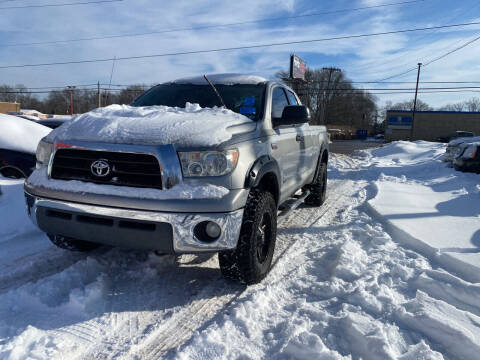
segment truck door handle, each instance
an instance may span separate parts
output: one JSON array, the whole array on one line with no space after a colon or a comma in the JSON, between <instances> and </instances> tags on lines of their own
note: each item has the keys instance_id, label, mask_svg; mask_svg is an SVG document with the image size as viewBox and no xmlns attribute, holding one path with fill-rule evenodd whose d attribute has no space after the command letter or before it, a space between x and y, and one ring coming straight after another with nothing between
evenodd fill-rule
<instances>
[{"instance_id":1,"label":"truck door handle","mask_svg":"<svg viewBox=\"0 0 480 360\"><path fill-rule=\"evenodd\" d=\"M296 137L296 141L299 142L303 142L304 140L304 136L297 135Z\"/></svg>"}]
</instances>

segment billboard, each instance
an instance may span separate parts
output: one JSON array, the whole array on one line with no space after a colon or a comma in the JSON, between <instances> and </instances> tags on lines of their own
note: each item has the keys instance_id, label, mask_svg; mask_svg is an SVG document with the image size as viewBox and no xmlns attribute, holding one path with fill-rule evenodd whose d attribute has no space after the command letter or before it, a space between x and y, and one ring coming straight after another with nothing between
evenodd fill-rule
<instances>
[{"instance_id":1,"label":"billboard","mask_svg":"<svg viewBox=\"0 0 480 360\"><path fill-rule=\"evenodd\" d=\"M292 56L291 54L290 67L290 76L292 79L296 79L305 80L306 64L306 63L303 59L298 56L293 54Z\"/></svg>"}]
</instances>

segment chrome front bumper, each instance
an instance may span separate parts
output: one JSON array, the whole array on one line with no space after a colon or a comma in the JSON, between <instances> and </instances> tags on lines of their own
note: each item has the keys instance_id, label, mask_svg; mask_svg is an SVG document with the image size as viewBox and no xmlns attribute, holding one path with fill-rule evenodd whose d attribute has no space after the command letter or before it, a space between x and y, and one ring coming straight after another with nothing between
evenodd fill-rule
<instances>
[{"instance_id":1,"label":"chrome front bumper","mask_svg":"<svg viewBox=\"0 0 480 360\"><path fill-rule=\"evenodd\" d=\"M93 242L116 245L116 239L125 239L125 232L131 235L126 239L117 244L125 247L166 251L165 242L171 242L172 253L186 253L215 252L236 248L243 216L243 209L227 213L176 213L136 210L92 205L41 198L25 192L28 212L33 222L41 229L54 235L61 235L75 238L75 233L81 233L86 227L90 227L90 233L96 236ZM218 224L222 231L220 237L212 242L202 242L194 236L194 229L197 224L204 221L212 221ZM149 233L149 245L142 244L142 239L148 230L157 228L166 229L159 225L169 224L172 232L163 230L159 233L158 246L152 236L156 236ZM137 221L140 226L121 227L117 224L136 224ZM47 212L52 216L48 219L43 215ZM79 240L91 241L88 237ZM88 223L84 219L91 219Z\"/></svg>"}]
</instances>

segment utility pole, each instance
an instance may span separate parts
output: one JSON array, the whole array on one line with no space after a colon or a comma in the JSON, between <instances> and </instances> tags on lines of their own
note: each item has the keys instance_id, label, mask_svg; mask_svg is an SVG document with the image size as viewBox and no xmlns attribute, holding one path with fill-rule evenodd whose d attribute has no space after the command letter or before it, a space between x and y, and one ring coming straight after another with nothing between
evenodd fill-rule
<instances>
[{"instance_id":1,"label":"utility pole","mask_svg":"<svg viewBox=\"0 0 480 360\"><path fill-rule=\"evenodd\" d=\"M98 108L102 107L101 106L101 94L100 83L98 80L97 89L98 104Z\"/></svg>"},{"instance_id":2,"label":"utility pole","mask_svg":"<svg viewBox=\"0 0 480 360\"><path fill-rule=\"evenodd\" d=\"M414 130L415 118L417 101L418 91L420 74L422 63L418 63L418 71L417 75L416 88L414 102L412 119L411 130L411 141L413 141L414 135Z\"/></svg>"},{"instance_id":3,"label":"utility pole","mask_svg":"<svg viewBox=\"0 0 480 360\"><path fill-rule=\"evenodd\" d=\"M327 113L328 101L330 89L330 85L332 78L333 73L336 72L341 72L341 69L332 67L328 68L325 67L321 69L324 71L328 71L329 73L327 87L326 87L324 99L323 104L323 122L325 126L327 123Z\"/></svg>"},{"instance_id":4,"label":"utility pole","mask_svg":"<svg viewBox=\"0 0 480 360\"><path fill-rule=\"evenodd\" d=\"M73 90L77 87L73 86L67 86L70 92L70 113L73 117L74 113L74 105Z\"/></svg>"}]
</instances>

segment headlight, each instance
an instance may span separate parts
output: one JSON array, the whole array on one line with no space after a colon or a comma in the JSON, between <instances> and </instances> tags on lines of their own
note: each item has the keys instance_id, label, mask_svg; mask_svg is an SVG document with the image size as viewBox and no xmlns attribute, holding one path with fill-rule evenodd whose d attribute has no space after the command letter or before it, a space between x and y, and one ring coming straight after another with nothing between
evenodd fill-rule
<instances>
[{"instance_id":1,"label":"headlight","mask_svg":"<svg viewBox=\"0 0 480 360\"><path fill-rule=\"evenodd\" d=\"M48 165L53 148L53 144L45 141L43 139L39 142L36 153L36 157L37 163L38 163L42 165Z\"/></svg>"},{"instance_id":2,"label":"headlight","mask_svg":"<svg viewBox=\"0 0 480 360\"><path fill-rule=\"evenodd\" d=\"M219 152L215 151L195 152L178 152L181 163L184 177L209 176L220 176L225 175L233 171L237 165L239 154L238 150L228 150Z\"/></svg>"}]
</instances>

